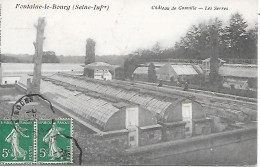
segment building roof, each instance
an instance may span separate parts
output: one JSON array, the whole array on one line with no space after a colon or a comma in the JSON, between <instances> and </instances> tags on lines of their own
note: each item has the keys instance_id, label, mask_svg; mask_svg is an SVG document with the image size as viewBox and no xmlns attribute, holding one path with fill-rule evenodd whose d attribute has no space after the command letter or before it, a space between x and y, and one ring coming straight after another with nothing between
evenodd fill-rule
<instances>
[{"instance_id":1,"label":"building roof","mask_svg":"<svg viewBox=\"0 0 260 167\"><path fill-rule=\"evenodd\" d=\"M177 75L196 75L198 74L192 65L171 65L171 66Z\"/></svg>"},{"instance_id":2,"label":"building roof","mask_svg":"<svg viewBox=\"0 0 260 167\"><path fill-rule=\"evenodd\" d=\"M78 76L74 76L62 74L56 74L48 78L55 80L67 83L74 85L79 88L80 87L86 89L90 91L94 91L102 95L110 96L119 99L119 101L127 101L130 103L137 104L147 109L153 113L156 114L154 113L164 114L165 110L173 103L166 101L164 101L161 97L157 97L155 96L137 92L137 91L127 89L122 87L118 87L117 85L112 85L113 83L112 82L108 83L83 77Z\"/></svg>"},{"instance_id":3,"label":"building roof","mask_svg":"<svg viewBox=\"0 0 260 167\"><path fill-rule=\"evenodd\" d=\"M70 64L52 63L43 63L42 66L42 75L46 76L51 75L55 73L60 72L72 73L78 75L82 75L84 70L84 68L79 64ZM29 75L27 74L32 75L33 73L34 64L32 63L2 63L2 76L16 76Z\"/></svg>"},{"instance_id":4,"label":"building roof","mask_svg":"<svg viewBox=\"0 0 260 167\"><path fill-rule=\"evenodd\" d=\"M222 59L218 58L218 60L222 63L224 63L227 62ZM209 62L210 60L210 58L208 58L204 60L201 61L204 62Z\"/></svg>"},{"instance_id":5,"label":"building roof","mask_svg":"<svg viewBox=\"0 0 260 167\"><path fill-rule=\"evenodd\" d=\"M148 73L148 68L150 67L137 67L133 73L134 74L143 74L147 75ZM155 68L155 70L158 70L158 68Z\"/></svg>"},{"instance_id":6,"label":"building roof","mask_svg":"<svg viewBox=\"0 0 260 167\"><path fill-rule=\"evenodd\" d=\"M148 74L148 67L137 67L133 73L134 74Z\"/></svg>"},{"instance_id":7,"label":"building roof","mask_svg":"<svg viewBox=\"0 0 260 167\"><path fill-rule=\"evenodd\" d=\"M198 72L196 73L203 74L204 73L202 67L199 65L193 65L194 69Z\"/></svg>"},{"instance_id":8,"label":"building roof","mask_svg":"<svg viewBox=\"0 0 260 167\"><path fill-rule=\"evenodd\" d=\"M169 75L170 77L176 75L197 75L201 72L203 73L201 68L200 67L200 66L193 65L189 64L174 64L168 63L164 65L164 66L157 70L157 74L165 75Z\"/></svg>"},{"instance_id":9,"label":"building roof","mask_svg":"<svg viewBox=\"0 0 260 167\"><path fill-rule=\"evenodd\" d=\"M158 114L163 117L165 116L165 112L167 111L171 112L174 107L185 98L179 96L171 95L171 97L167 97L162 94L158 93L148 93L134 89L128 88L132 86L116 83L118 82L107 82L90 78L87 78L83 76L77 76L66 74L61 73L57 73L51 76L43 78L41 84L40 93L47 97L50 101L55 103L68 110L68 111L72 111L80 115L81 117L86 119L88 123L102 130L106 128L109 121L112 116L118 112L123 112L122 108L127 106L133 105L137 105L151 112L153 116ZM22 77L18 84L26 86L27 80L28 77Z\"/></svg>"},{"instance_id":10,"label":"building roof","mask_svg":"<svg viewBox=\"0 0 260 167\"><path fill-rule=\"evenodd\" d=\"M222 76L236 77L247 78L257 78L257 65L251 65L235 64L225 64L221 66L220 65L219 71L219 75Z\"/></svg>"},{"instance_id":11,"label":"building roof","mask_svg":"<svg viewBox=\"0 0 260 167\"><path fill-rule=\"evenodd\" d=\"M117 65L113 65L103 62L96 62L89 64L85 65L81 65L85 68L92 69L96 70L94 69L105 70L115 70L113 69L120 67Z\"/></svg>"},{"instance_id":12,"label":"building roof","mask_svg":"<svg viewBox=\"0 0 260 167\"><path fill-rule=\"evenodd\" d=\"M120 110L120 109L114 106L113 103L109 102L97 97L89 96L79 91L75 91L69 90L64 87L63 86L54 84L53 82L42 80L41 83L40 93L44 95L53 102L57 103L64 108L71 110L76 113L86 118L92 125L96 125L99 128L105 129L106 124L110 117ZM27 81L28 77L24 77L18 82L25 86Z\"/></svg>"},{"instance_id":13,"label":"building roof","mask_svg":"<svg viewBox=\"0 0 260 167\"><path fill-rule=\"evenodd\" d=\"M167 65L167 62L149 62L145 64L147 65L145 66L149 66L151 64L149 63L153 63L155 67L161 67L165 65L166 63Z\"/></svg>"}]
</instances>

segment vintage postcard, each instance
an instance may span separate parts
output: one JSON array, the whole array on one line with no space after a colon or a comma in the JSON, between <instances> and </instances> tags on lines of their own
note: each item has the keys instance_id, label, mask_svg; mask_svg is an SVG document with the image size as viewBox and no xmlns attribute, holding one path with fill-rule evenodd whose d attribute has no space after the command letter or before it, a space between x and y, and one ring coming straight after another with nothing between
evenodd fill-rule
<instances>
[{"instance_id":1,"label":"vintage postcard","mask_svg":"<svg viewBox=\"0 0 260 167\"><path fill-rule=\"evenodd\" d=\"M0 0L0 165L36 165L133 166L154 166L158 165L175 166L245 166L257 164L257 116L258 104L257 100L258 88L258 5L258 0L107 0Z\"/></svg>"}]
</instances>

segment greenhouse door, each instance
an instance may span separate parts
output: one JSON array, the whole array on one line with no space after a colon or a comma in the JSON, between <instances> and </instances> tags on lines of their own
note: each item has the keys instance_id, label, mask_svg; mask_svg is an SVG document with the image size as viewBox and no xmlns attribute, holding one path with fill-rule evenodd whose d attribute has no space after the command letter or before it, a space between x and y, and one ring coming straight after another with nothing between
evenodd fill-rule
<instances>
[{"instance_id":1,"label":"greenhouse door","mask_svg":"<svg viewBox=\"0 0 260 167\"><path fill-rule=\"evenodd\" d=\"M126 108L126 128L128 128L128 126L139 126L139 112L138 107L128 107L130 108Z\"/></svg>"},{"instance_id":2,"label":"greenhouse door","mask_svg":"<svg viewBox=\"0 0 260 167\"><path fill-rule=\"evenodd\" d=\"M129 107L127 108L126 109L126 130L127 128L129 132L128 137L128 142L130 147L135 147L139 146L139 128L138 130L139 122L139 108L137 107Z\"/></svg>"},{"instance_id":3,"label":"greenhouse door","mask_svg":"<svg viewBox=\"0 0 260 167\"><path fill-rule=\"evenodd\" d=\"M185 130L185 135L188 136L192 136L192 103L183 103L182 106L182 117L183 121L187 122L186 123Z\"/></svg>"}]
</instances>

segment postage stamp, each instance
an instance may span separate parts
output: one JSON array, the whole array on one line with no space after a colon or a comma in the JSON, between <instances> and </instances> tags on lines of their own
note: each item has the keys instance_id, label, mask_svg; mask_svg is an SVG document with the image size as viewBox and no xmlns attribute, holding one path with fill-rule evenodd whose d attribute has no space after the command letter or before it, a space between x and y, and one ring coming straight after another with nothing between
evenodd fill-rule
<instances>
[{"instance_id":1,"label":"postage stamp","mask_svg":"<svg viewBox=\"0 0 260 167\"><path fill-rule=\"evenodd\" d=\"M73 154L72 141L69 137L73 135L72 132L72 119L59 119L55 120L37 120L37 138L36 142L37 150L37 162L44 163L72 163L73 160L72 155Z\"/></svg>"},{"instance_id":2,"label":"postage stamp","mask_svg":"<svg viewBox=\"0 0 260 167\"><path fill-rule=\"evenodd\" d=\"M0 120L0 162L9 163L7 162L14 163L30 163L34 162L34 120L21 120L17 121L7 120Z\"/></svg>"}]
</instances>

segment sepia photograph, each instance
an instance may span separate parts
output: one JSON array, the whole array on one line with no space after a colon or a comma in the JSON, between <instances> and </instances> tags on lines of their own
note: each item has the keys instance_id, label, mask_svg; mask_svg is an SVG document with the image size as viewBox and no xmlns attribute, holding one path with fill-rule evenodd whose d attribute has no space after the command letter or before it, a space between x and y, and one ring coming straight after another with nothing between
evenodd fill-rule
<instances>
[{"instance_id":1,"label":"sepia photograph","mask_svg":"<svg viewBox=\"0 0 260 167\"><path fill-rule=\"evenodd\" d=\"M62 0L0 0L0 165L37 165L130 166L247 166L257 165L258 57L258 0L252 0L120 0L80 0L76 1Z\"/></svg>"}]
</instances>

